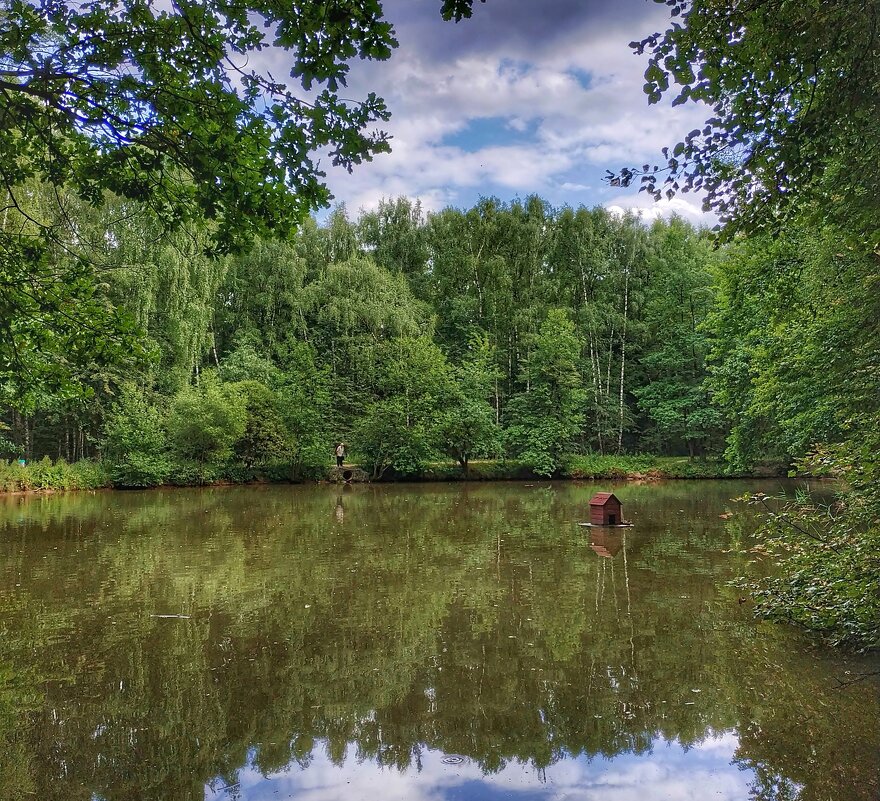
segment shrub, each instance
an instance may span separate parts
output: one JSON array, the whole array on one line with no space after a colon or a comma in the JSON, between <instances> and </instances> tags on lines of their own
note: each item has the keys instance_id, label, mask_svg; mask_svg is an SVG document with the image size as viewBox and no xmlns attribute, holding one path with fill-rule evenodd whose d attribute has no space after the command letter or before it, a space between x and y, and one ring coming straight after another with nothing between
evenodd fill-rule
<instances>
[{"instance_id":1,"label":"shrub","mask_svg":"<svg viewBox=\"0 0 880 801\"><path fill-rule=\"evenodd\" d=\"M245 397L232 385L224 385L213 375L205 373L200 387L187 387L175 396L168 418L168 437L173 450L179 459L194 462L202 466L200 474L210 473L208 466L218 467L224 465L232 455L234 445L245 434L247 419L247 407Z\"/></svg>"},{"instance_id":2,"label":"shrub","mask_svg":"<svg viewBox=\"0 0 880 801\"><path fill-rule=\"evenodd\" d=\"M105 419L103 447L103 452L111 479L115 485L125 487L145 487L159 485L166 481L171 468L168 452L163 416L157 407L149 403L142 390L130 383L122 387L118 398Z\"/></svg>"}]
</instances>

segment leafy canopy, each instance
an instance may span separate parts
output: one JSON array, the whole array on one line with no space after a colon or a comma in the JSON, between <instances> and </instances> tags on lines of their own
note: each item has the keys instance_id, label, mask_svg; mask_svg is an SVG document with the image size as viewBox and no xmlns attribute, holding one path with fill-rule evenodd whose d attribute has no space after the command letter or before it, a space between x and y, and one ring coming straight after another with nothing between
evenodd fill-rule
<instances>
[{"instance_id":1,"label":"leafy canopy","mask_svg":"<svg viewBox=\"0 0 880 801\"><path fill-rule=\"evenodd\" d=\"M357 103L340 97L352 59L387 59L398 42L378 0L336 0L324 3L233 2L226 0L156 4L143 0L39 3L6 0L0 14L0 90L5 119L0 130L0 178L10 192L29 176L40 175L54 185L72 184L79 195L98 205L106 191L145 202L168 224L203 216L216 222L215 245L225 250L261 231L287 231L313 209L327 204L330 198L316 154L325 152L332 164L349 168L389 148L387 134L370 127L389 118L385 103L372 92ZM270 47L288 54L287 75L273 76L260 53ZM446 20L470 16L470 3L445 0L440 9Z\"/></svg>"},{"instance_id":2,"label":"leafy canopy","mask_svg":"<svg viewBox=\"0 0 880 801\"><path fill-rule=\"evenodd\" d=\"M644 88L652 104L674 94L673 106L691 101L705 103L712 111L703 128L694 129L670 151L665 149L666 167L626 169L611 178L612 184L627 185L637 179L656 198L682 191L705 190L706 204L727 224L727 232L775 227L792 212L805 208L838 222L844 221L875 248L880 242L876 219L880 189L876 163L880 126L876 100L880 91L880 8L876 0L806 0L802 2L756 0L734 3L723 0L654 0L670 7L671 27L630 44L638 54L649 53Z\"/></svg>"},{"instance_id":3,"label":"leafy canopy","mask_svg":"<svg viewBox=\"0 0 880 801\"><path fill-rule=\"evenodd\" d=\"M94 366L118 362L137 350L135 326L114 312L94 275L101 258L84 244L82 230L72 230L69 201L98 208L121 199L138 202L165 230L208 223L203 250L220 253L244 247L260 234L285 237L313 211L331 200L318 155L348 169L389 149L387 134L375 127L388 119L388 108L373 92L357 101L340 98L352 59L387 59L398 42L378 0L338 0L298 3L181 0L167 4L141 0L31 3L26 0L0 0L0 253L0 396L26 409L34 387L72 394L83 391L82 374ZM442 17L459 20L471 15L470 2L443 0ZM273 47L287 74L277 76L268 71L265 50ZM33 208L34 188L53 199L53 210Z\"/></svg>"}]
</instances>

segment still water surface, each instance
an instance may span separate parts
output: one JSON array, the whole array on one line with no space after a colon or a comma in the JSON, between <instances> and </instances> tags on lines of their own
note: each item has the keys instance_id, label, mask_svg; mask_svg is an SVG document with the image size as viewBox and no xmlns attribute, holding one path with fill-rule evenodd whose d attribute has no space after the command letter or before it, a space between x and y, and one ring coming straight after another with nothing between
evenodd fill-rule
<instances>
[{"instance_id":1,"label":"still water surface","mask_svg":"<svg viewBox=\"0 0 880 801\"><path fill-rule=\"evenodd\" d=\"M879 664L819 648L793 630L755 622L727 582L739 570L763 570L748 553L751 514L728 499L747 491L779 491L778 483L680 482L615 487L634 528L603 533L579 527L595 484L535 484L240 488L0 499L0 800L70 801L397 800L696 801L876 801L880 792L880 682L868 676Z\"/></svg>"}]
</instances>

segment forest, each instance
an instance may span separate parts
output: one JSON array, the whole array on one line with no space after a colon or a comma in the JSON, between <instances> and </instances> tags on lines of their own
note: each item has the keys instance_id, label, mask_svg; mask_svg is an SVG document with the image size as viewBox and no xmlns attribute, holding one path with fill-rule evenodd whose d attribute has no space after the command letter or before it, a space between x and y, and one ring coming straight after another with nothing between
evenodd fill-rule
<instances>
[{"instance_id":1,"label":"forest","mask_svg":"<svg viewBox=\"0 0 880 801\"><path fill-rule=\"evenodd\" d=\"M213 257L204 254L204 233L195 225L164 236L135 205L116 200L91 217L75 204L67 219L76 235L98 247L106 298L137 338L136 356L82 372L75 390L36 382L5 415L7 458L100 459L112 483L126 487L262 478L324 477L335 442L344 441L373 477L417 475L429 463L447 460L468 471L470 460L512 459L541 475L559 474L580 454L648 454L724 458L733 470L748 470L761 463L789 466L818 442L839 441L844 423L832 389L835 378L852 389L852 356L827 348L830 342L859 337L858 320L838 312L840 290L852 284L831 279L860 268L856 255L834 253L834 230L795 230L783 239L754 237L714 248L711 235L677 218L650 224L598 208L553 209L536 196L507 203L489 198L470 209L423 214L419 202L397 197L351 219L341 206L320 226L310 219L292 243L260 239L240 255Z\"/></svg>"},{"instance_id":2,"label":"forest","mask_svg":"<svg viewBox=\"0 0 880 801\"><path fill-rule=\"evenodd\" d=\"M514 464L540 476L591 475L602 457L672 457L741 474L766 465L842 479L840 500L827 507L801 497L785 508L770 506L762 549L788 566L784 580L766 582L755 594L763 611L828 632L834 641L876 646L880 632L880 481L880 377L877 197L878 4L823 1L810 14L794 4L720 5L709 0L669 0L670 27L629 46L646 60L647 102L702 103L713 116L663 152L663 163L608 172L612 186L640 186L658 199L694 189L720 221L720 232L698 231L677 218L651 224L599 208L553 208L538 197L481 200L472 208L424 212L416 199L388 198L377 209L354 212L338 207L318 224L311 215L331 204L317 153L350 170L391 148L381 125L391 112L373 92L354 102L339 96L354 58L385 60L398 45L380 3L339 1L329 18L322 3L245 6L219 1L155 14L138 3L12 5L0 23L0 175L4 200L0 223L0 490L314 479L326 474L337 441L372 479L419 476L431 465L448 464L459 477L486 460ZM289 54L291 83L225 58L228 51L248 55L271 44ZM445 20L468 20L471 0L444 0L439 9Z\"/></svg>"}]
</instances>

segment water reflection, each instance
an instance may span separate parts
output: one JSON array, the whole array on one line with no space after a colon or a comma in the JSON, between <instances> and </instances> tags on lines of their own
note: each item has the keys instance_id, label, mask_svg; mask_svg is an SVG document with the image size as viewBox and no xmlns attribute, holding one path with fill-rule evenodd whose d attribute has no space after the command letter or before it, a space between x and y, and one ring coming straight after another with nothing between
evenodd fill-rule
<instances>
[{"instance_id":1,"label":"water reflection","mask_svg":"<svg viewBox=\"0 0 880 801\"><path fill-rule=\"evenodd\" d=\"M621 487L617 491L637 526L599 539L576 525L595 487L498 485L323 488L256 488L166 493L101 494L13 501L0 516L0 798L83 799L318 798L657 798L876 799L878 787L878 685L868 680L838 690L838 681L872 665L815 649L785 629L754 625L723 582L748 555L724 552L748 539L749 519L718 517L746 487L705 483ZM442 762L450 754L466 758L459 765Z\"/></svg>"},{"instance_id":2,"label":"water reflection","mask_svg":"<svg viewBox=\"0 0 880 801\"><path fill-rule=\"evenodd\" d=\"M335 801L342 798L381 798L385 801L434 801L438 799L466 799L476 801L516 797L538 799L588 799L592 801L674 801L713 799L720 801L741 801L749 796L748 774L728 768L737 748L736 738L729 734L709 737L704 743L687 750L676 744L658 743L649 760L625 753L612 760L568 759L540 771L523 764L509 765L490 775L471 762L453 766L445 764L441 753L427 750L421 755L421 768L418 772L381 770L374 763L349 760L338 766L320 752L307 770L287 770L266 775L250 764L238 773L238 786L231 789L217 782L205 789L208 801L225 801L233 790L254 801L273 801L279 797L301 799L305 801Z\"/></svg>"},{"instance_id":3,"label":"water reflection","mask_svg":"<svg viewBox=\"0 0 880 801\"><path fill-rule=\"evenodd\" d=\"M589 529L590 535L590 547L599 557L613 558L621 551L624 546L625 533L611 529L594 528Z\"/></svg>"}]
</instances>

